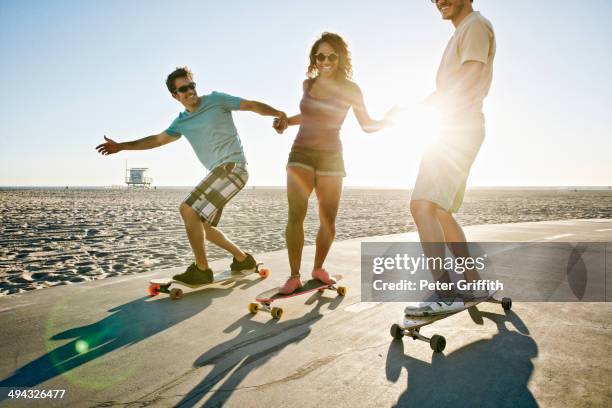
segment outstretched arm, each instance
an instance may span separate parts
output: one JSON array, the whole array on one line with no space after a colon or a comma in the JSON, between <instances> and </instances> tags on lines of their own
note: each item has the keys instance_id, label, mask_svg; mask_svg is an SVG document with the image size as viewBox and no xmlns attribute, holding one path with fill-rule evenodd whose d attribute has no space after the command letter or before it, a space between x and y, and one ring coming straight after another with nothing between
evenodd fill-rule
<instances>
[{"instance_id":1,"label":"outstretched arm","mask_svg":"<svg viewBox=\"0 0 612 408\"><path fill-rule=\"evenodd\" d=\"M301 124L301 114L297 114L287 119L287 124L288 126L299 125Z\"/></svg>"},{"instance_id":2,"label":"outstretched arm","mask_svg":"<svg viewBox=\"0 0 612 408\"><path fill-rule=\"evenodd\" d=\"M178 139L178 137L172 136L164 132L157 135L154 135L128 142L119 143L111 139L104 136L106 142L96 146L96 150L103 155L113 154L123 150L145 150L150 149L164 145L174 141Z\"/></svg>"},{"instance_id":3,"label":"outstretched arm","mask_svg":"<svg viewBox=\"0 0 612 408\"><path fill-rule=\"evenodd\" d=\"M259 114L263 116L271 116L282 119L286 120L286 114L282 111L276 109L266 104L256 101L242 100L240 104L240 110L245 111L251 111Z\"/></svg>"},{"instance_id":4,"label":"outstretched arm","mask_svg":"<svg viewBox=\"0 0 612 408\"><path fill-rule=\"evenodd\" d=\"M393 117L396 114L397 108L392 109L386 113L384 119L380 120L376 120L371 118L365 106L363 95L357 84L351 84L350 93L351 102L354 113L362 129L367 133L373 133L391 125Z\"/></svg>"},{"instance_id":5,"label":"outstretched arm","mask_svg":"<svg viewBox=\"0 0 612 408\"><path fill-rule=\"evenodd\" d=\"M273 128L281 135L288 126L301 125L301 114L297 114L284 120L278 118L273 121ZM307 79L302 82L302 90L305 92L309 86L310 80Z\"/></svg>"},{"instance_id":6,"label":"outstretched arm","mask_svg":"<svg viewBox=\"0 0 612 408\"><path fill-rule=\"evenodd\" d=\"M265 116L271 116L275 117L273 126L278 133L282 133L282 130L278 129L285 127L286 129L287 118L286 114L282 111L277 110L266 104L256 101L242 100L240 104L240 110L247 111L251 111L259 114Z\"/></svg>"}]
</instances>

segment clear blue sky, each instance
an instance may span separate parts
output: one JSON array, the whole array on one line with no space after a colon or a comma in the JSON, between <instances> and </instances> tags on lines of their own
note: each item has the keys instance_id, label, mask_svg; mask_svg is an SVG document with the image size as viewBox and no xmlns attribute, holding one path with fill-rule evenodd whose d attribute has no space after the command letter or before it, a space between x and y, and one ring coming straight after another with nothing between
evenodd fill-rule
<instances>
[{"instance_id":1,"label":"clear blue sky","mask_svg":"<svg viewBox=\"0 0 612 408\"><path fill-rule=\"evenodd\" d=\"M393 105L414 106L434 89L434 77L442 52L453 30L428 0L272 1L162 1L35 1L0 0L0 78L3 95L0 113L0 185L121 185L124 165L149 167L157 185L193 185L204 176L204 170L185 139L147 152L124 152L108 157L99 156L94 149L105 133L120 142L162 132L182 108L165 90L164 77L177 66L188 65L194 71L200 94L217 90L268 103L290 113L297 113L308 50L316 36L325 30L338 32L346 38L353 54L354 78L363 90L370 113L377 118ZM492 90L485 103L487 137L471 173L470 186L537 185L612 185L612 2L608 0L569 1L475 0L474 8L492 21L498 38ZM346 185L413 187L421 152L434 135L418 115L413 115L394 129L367 136L359 130L351 113L342 133L348 174ZM296 128L279 137L270 127L271 120L242 112L234 115L250 163L251 185L284 185L286 159Z\"/></svg>"}]
</instances>

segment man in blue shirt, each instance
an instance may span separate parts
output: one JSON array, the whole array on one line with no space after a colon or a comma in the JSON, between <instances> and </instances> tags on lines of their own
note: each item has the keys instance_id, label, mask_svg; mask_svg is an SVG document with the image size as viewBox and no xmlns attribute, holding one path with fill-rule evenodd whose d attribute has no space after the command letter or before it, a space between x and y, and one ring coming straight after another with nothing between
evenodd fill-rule
<instances>
[{"instance_id":1,"label":"man in blue shirt","mask_svg":"<svg viewBox=\"0 0 612 408\"><path fill-rule=\"evenodd\" d=\"M205 244L205 238L231 253L234 257L231 268L234 272L256 269L256 262L251 255L244 252L216 228L224 207L245 185L248 178L247 163L239 136L233 121L231 111L237 110L252 111L264 116L272 116L286 122L286 114L260 102L246 100L215 91L208 95L198 96L192 72L186 67L175 69L167 78L166 85L173 97L186 108L163 133L132 141L120 143L104 136L106 142L95 147L103 155L113 154L123 150L145 150L161 146L177 140L184 135L192 146L197 156L209 173L187 197L180 206L180 211L195 260L184 273L174 276L174 279L193 285L213 282L213 274L208 265Z\"/></svg>"}]
</instances>

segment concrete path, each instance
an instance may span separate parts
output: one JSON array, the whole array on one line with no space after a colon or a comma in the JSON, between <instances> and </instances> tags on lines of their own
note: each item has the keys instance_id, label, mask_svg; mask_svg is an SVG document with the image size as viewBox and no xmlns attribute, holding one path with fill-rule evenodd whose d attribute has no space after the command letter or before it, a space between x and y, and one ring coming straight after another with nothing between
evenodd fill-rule
<instances>
[{"instance_id":1,"label":"concrete path","mask_svg":"<svg viewBox=\"0 0 612 408\"><path fill-rule=\"evenodd\" d=\"M4 400L0 405L47 406L167 406L290 407L491 406L570 406L612 406L612 306L608 303L517 303L505 314L499 305L482 304L479 317L461 313L423 329L424 334L440 333L448 339L445 352L434 354L426 343L411 340L391 340L388 327L401 317L402 304L360 303L360 241L417 241L415 232L399 235L335 242L327 265L329 270L343 274L348 293L345 299L330 293L302 296L283 302L285 313L279 322L266 314L249 315L247 305L258 293L282 283L288 274L286 255L283 251L257 255L273 271L269 278L248 277L242 281L189 292L178 302L164 295L152 298L145 296L149 279L171 275L177 270L168 270L47 289L0 298L0 384L4 393L15 386L67 390L62 400ZM470 241L612 241L612 220L577 220L567 221L476 226L465 229ZM304 270L310 270L314 248L304 249ZM227 268L228 260L214 261L213 269Z\"/></svg>"}]
</instances>

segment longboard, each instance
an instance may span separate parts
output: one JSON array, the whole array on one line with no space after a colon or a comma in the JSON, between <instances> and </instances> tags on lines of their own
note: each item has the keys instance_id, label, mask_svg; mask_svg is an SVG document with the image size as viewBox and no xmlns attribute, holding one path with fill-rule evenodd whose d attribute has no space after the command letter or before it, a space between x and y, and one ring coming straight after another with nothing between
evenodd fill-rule
<instances>
[{"instance_id":1,"label":"longboard","mask_svg":"<svg viewBox=\"0 0 612 408\"><path fill-rule=\"evenodd\" d=\"M172 299L180 299L183 295L183 290L179 288L169 288L173 285L178 285L195 289L223 282L229 282L243 278L254 273L258 273L260 277L265 278L269 276L270 272L268 268L262 267L263 263L258 263L254 269L237 272L228 270L214 274L213 282L200 285L192 285L169 278L158 278L150 280L148 290L149 296L153 297L161 293L169 294Z\"/></svg>"},{"instance_id":2,"label":"longboard","mask_svg":"<svg viewBox=\"0 0 612 408\"><path fill-rule=\"evenodd\" d=\"M482 302L501 304L504 310L510 310L512 306L512 300L506 297L501 300L494 298L496 290L487 297L466 301L463 308L449 313L426 316L420 316L406 315L402 324L393 324L390 329L391 336L397 339L401 339L405 336L410 337L414 340L421 340L429 343L433 351L438 352L443 351L446 345L446 340L442 335L435 334L429 338L420 334L420 328L433 323L436 321L446 318L474 307Z\"/></svg>"},{"instance_id":3,"label":"longboard","mask_svg":"<svg viewBox=\"0 0 612 408\"><path fill-rule=\"evenodd\" d=\"M326 290L335 290L339 296L345 296L347 292L347 288L342 286L336 286L337 282L342 279L342 275L333 275L332 277L336 282L331 284L327 284L317 279L309 279L303 286L292 293L287 295L278 293L280 287L279 287L268 290L260 294L256 298L256 303L250 303L248 309L251 314L256 314L259 310L269 312L274 319L280 319L283 313L283 309L279 307L271 307L271 304L275 301L303 295L311 292L318 291L322 293Z\"/></svg>"}]
</instances>

